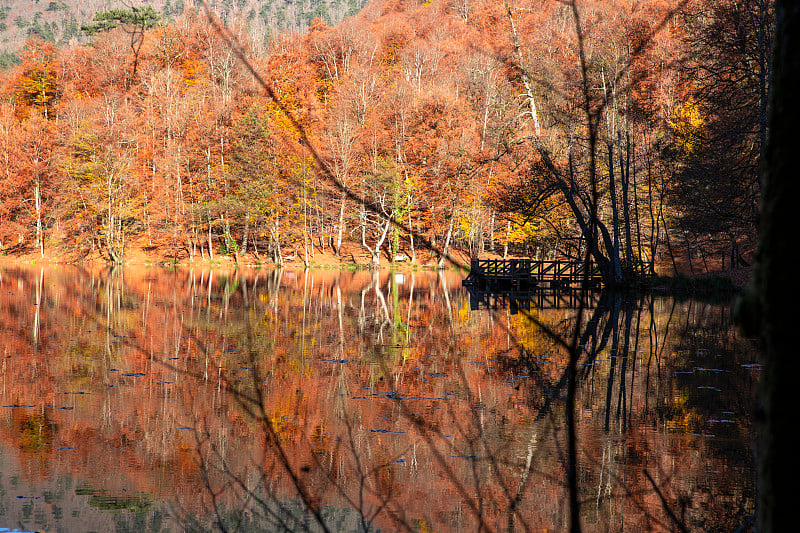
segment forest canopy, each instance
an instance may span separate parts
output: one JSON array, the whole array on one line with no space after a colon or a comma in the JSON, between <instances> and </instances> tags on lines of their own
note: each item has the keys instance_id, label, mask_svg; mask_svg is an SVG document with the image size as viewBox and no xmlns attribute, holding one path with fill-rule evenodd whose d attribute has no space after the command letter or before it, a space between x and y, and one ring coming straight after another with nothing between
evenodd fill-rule
<instances>
[{"instance_id":1,"label":"forest canopy","mask_svg":"<svg viewBox=\"0 0 800 533\"><path fill-rule=\"evenodd\" d=\"M640 3L588 0L571 5L548 0L408 2L391 0L375 2L333 28L318 18L304 34L274 35L266 46L249 37L246 19L223 27L205 14L189 10L167 22L151 9L96 16L91 45L63 47L32 39L0 75L0 253L49 253L75 260L94 255L121 263L131 249L182 260L229 255L275 261L357 249L374 264L398 258L443 260L457 248L470 256L516 253L538 258L580 257L587 249L609 278L618 281L638 273L655 273L660 266L692 271L734 266L754 243L759 186L756 172L763 152L772 12L769 1L664 1Z\"/></svg>"}]
</instances>

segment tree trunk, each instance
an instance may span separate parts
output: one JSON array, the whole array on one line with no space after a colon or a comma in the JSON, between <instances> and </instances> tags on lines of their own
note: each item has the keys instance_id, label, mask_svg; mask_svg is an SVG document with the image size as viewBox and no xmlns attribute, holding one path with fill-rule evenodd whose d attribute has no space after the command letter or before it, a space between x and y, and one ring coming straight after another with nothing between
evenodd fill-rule
<instances>
[{"instance_id":1,"label":"tree trunk","mask_svg":"<svg viewBox=\"0 0 800 533\"><path fill-rule=\"evenodd\" d=\"M415 247L414 239L413 218L412 211L413 210L409 209L409 234L410 242L411 260L412 264L416 262Z\"/></svg>"},{"instance_id":2,"label":"tree trunk","mask_svg":"<svg viewBox=\"0 0 800 533\"><path fill-rule=\"evenodd\" d=\"M608 152L609 192L611 201L612 213L612 223L613 239L612 248L609 252L613 270L613 279L615 285L620 283L622 279L622 275L619 254L619 220L614 171L613 142L609 141L607 145Z\"/></svg>"},{"instance_id":3,"label":"tree trunk","mask_svg":"<svg viewBox=\"0 0 800 533\"><path fill-rule=\"evenodd\" d=\"M207 212L208 224L208 238L209 260L213 261L214 257L213 248L212 234L212 230L211 217L210 212Z\"/></svg>"},{"instance_id":4,"label":"tree trunk","mask_svg":"<svg viewBox=\"0 0 800 533\"><path fill-rule=\"evenodd\" d=\"M342 194L339 216L338 234L335 252L335 257L341 257L341 249L343 236L344 226L344 217L345 213L346 197L344 191Z\"/></svg>"},{"instance_id":5,"label":"tree trunk","mask_svg":"<svg viewBox=\"0 0 800 533\"><path fill-rule=\"evenodd\" d=\"M377 240L374 248L370 247L366 242L366 218L364 213L362 221L362 246L370 252L372 266L377 267L380 265L380 251L382 246L385 241L392 223L392 217L388 217L383 226L380 235Z\"/></svg>"},{"instance_id":6,"label":"tree trunk","mask_svg":"<svg viewBox=\"0 0 800 533\"><path fill-rule=\"evenodd\" d=\"M668 251L670 255L671 260L673 267L673 272L676 276L679 273L675 259L675 255L672 247L668 229L666 225L666 222L663 216L663 213L659 213L659 217L664 228L664 236Z\"/></svg>"},{"instance_id":7,"label":"tree trunk","mask_svg":"<svg viewBox=\"0 0 800 533\"><path fill-rule=\"evenodd\" d=\"M650 260L649 271L651 275L656 275L655 262L660 242L660 226L657 213L654 208L653 187L652 162L649 153L647 159L647 172L648 194L648 207L650 218ZM662 211L660 205L658 211ZM663 201L663 195L661 201Z\"/></svg>"},{"instance_id":8,"label":"tree trunk","mask_svg":"<svg viewBox=\"0 0 800 533\"><path fill-rule=\"evenodd\" d=\"M43 239L42 218L41 199L40 184L37 176L36 182L34 190L36 215L37 219L36 226L36 246L39 250L42 258L44 257L43 248Z\"/></svg>"},{"instance_id":9,"label":"tree trunk","mask_svg":"<svg viewBox=\"0 0 800 533\"><path fill-rule=\"evenodd\" d=\"M739 307L740 319L750 332L760 334L763 366L760 385L760 403L756 418L760 430L757 443L759 480L758 485L757 526L759 533L771 533L785 530L788 524L794 523L796 500L792 487L796 484L796 473L800 467L800 458L795 449L794 427L796 420L796 377L800 371L800 361L796 353L796 320L792 311L797 301L794 254L797 247L796 236L797 200L800 190L795 164L800 120L800 101L797 97L800 86L800 4L787 0L775 0L776 25L773 54L773 73L769 113L769 131L762 176L762 196L759 245L753 283Z\"/></svg>"},{"instance_id":10,"label":"tree trunk","mask_svg":"<svg viewBox=\"0 0 800 533\"><path fill-rule=\"evenodd\" d=\"M597 265L606 284L613 285L617 283L617 279L613 265L612 260L604 255L600 249L600 239L602 239L604 248L609 251L614 250L613 240L606 226L598 218L592 219L592 214L585 212L581 205L587 205L587 201L581 197L575 184L574 169L571 154L568 168L569 176L565 177L558 169L552 161L548 152L540 140L535 139L535 146L557 189L570 209L584 236L591 256Z\"/></svg>"},{"instance_id":11,"label":"tree trunk","mask_svg":"<svg viewBox=\"0 0 800 533\"><path fill-rule=\"evenodd\" d=\"M249 213L245 213L245 225L242 244L241 249L241 254L244 255L247 253L248 239L249 235L250 223L250 218Z\"/></svg>"},{"instance_id":12,"label":"tree trunk","mask_svg":"<svg viewBox=\"0 0 800 533\"><path fill-rule=\"evenodd\" d=\"M620 169L622 196L622 202L623 220L625 235L625 267L628 276L632 271L633 256L632 243L630 212L628 195L630 171L630 144L629 139L626 134L626 156L624 162L621 150L620 152Z\"/></svg>"},{"instance_id":13,"label":"tree trunk","mask_svg":"<svg viewBox=\"0 0 800 533\"><path fill-rule=\"evenodd\" d=\"M276 220L270 229L271 236L273 243L273 259L276 265L282 266L284 262L280 245L279 230L278 222Z\"/></svg>"},{"instance_id":14,"label":"tree trunk","mask_svg":"<svg viewBox=\"0 0 800 533\"><path fill-rule=\"evenodd\" d=\"M632 180L633 192L634 217L636 228L637 250L637 264L639 267L641 272L643 272L643 266L646 256L643 260L642 254L643 252L642 241L641 218L639 208L639 196L638 192L636 164L631 165L630 174ZM629 149L632 152L634 160L636 156L636 150L635 137Z\"/></svg>"},{"instance_id":15,"label":"tree trunk","mask_svg":"<svg viewBox=\"0 0 800 533\"><path fill-rule=\"evenodd\" d=\"M443 268L448 255L450 242L452 235L454 225L455 213L455 198L451 207L451 212L449 224L447 233L445 239L445 241L438 264L438 268L441 269Z\"/></svg>"},{"instance_id":16,"label":"tree trunk","mask_svg":"<svg viewBox=\"0 0 800 533\"><path fill-rule=\"evenodd\" d=\"M303 260L305 269L309 267L309 253L308 249L309 239L308 230L309 226L308 221L307 206L308 208L307 197L307 191L305 182L304 178L303 189L303 247L304 253Z\"/></svg>"},{"instance_id":17,"label":"tree trunk","mask_svg":"<svg viewBox=\"0 0 800 533\"><path fill-rule=\"evenodd\" d=\"M503 260L507 259L508 255L508 248L511 230L511 220L507 221L506 236L503 248Z\"/></svg>"}]
</instances>

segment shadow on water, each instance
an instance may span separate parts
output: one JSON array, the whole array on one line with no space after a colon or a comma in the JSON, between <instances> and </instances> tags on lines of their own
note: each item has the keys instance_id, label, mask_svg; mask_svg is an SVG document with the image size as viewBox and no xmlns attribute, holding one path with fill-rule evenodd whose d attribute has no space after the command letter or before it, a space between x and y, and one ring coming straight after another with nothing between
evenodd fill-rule
<instances>
[{"instance_id":1,"label":"shadow on water","mask_svg":"<svg viewBox=\"0 0 800 533\"><path fill-rule=\"evenodd\" d=\"M305 530L314 531L567 529L564 413L568 354L519 308L564 337L573 329L579 311L573 295L561 293L487 295L468 292L454 274L409 272L247 271L131 269L95 272L66 269L14 268L0 271L0 323L3 386L0 413L0 503L11 528L50 529L91 522L97 530ZM581 322L576 405L582 518L586 530L646 531L679 528L733 531L753 513L754 495L749 403L758 369L753 348L732 328L729 305L661 297L591 293Z\"/></svg>"}]
</instances>

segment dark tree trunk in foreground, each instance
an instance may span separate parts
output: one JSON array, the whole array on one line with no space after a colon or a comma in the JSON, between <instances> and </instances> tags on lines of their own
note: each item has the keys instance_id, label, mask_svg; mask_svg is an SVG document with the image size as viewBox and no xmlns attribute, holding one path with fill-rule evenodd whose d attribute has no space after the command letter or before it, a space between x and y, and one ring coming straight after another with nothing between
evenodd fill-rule
<instances>
[{"instance_id":1,"label":"dark tree trunk in foreground","mask_svg":"<svg viewBox=\"0 0 800 533\"><path fill-rule=\"evenodd\" d=\"M770 533L784 530L796 521L796 477L800 464L796 438L797 406L796 381L800 375L800 355L797 348L797 321L795 310L798 303L797 293L796 264L792 257L797 248L797 203L800 196L800 182L797 178L797 151L800 121L800 3L789 0L776 0L776 26L766 159L762 176L762 205L759 248L753 284L742 307L744 324L759 334L762 344L763 366L760 389L758 458L759 478L758 529L759 533Z\"/></svg>"}]
</instances>

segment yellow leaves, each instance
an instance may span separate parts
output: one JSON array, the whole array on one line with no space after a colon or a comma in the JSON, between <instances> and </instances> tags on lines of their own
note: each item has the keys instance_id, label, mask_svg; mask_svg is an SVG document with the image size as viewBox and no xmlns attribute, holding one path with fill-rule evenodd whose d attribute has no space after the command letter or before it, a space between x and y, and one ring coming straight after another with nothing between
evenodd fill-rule
<instances>
[{"instance_id":1,"label":"yellow leaves","mask_svg":"<svg viewBox=\"0 0 800 533\"><path fill-rule=\"evenodd\" d=\"M93 134L84 127L82 127L75 131L71 140L71 155L76 160L85 163L91 162L95 154L95 148L94 144L96 141Z\"/></svg>"},{"instance_id":2,"label":"yellow leaves","mask_svg":"<svg viewBox=\"0 0 800 533\"><path fill-rule=\"evenodd\" d=\"M92 98L92 95L87 92L85 92L78 90L73 90L64 94L64 99L72 101L78 101Z\"/></svg>"},{"instance_id":3,"label":"yellow leaves","mask_svg":"<svg viewBox=\"0 0 800 533\"><path fill-rule=\"evenodd\" d=\"M271 122L280 128L286 134L290 136L295 140L300 140L300 133L296 128L294 122L302 113L303 109L303 105L299 97L296 94L286 91L280 93L278 101L269 107Z\"/></svg>"},{"instance_id":4,"label":"yellow leaves","mask_svg":"<svg viewBox=\"0 0 800 533\"><path fill-rule=\"evenodd\" d=\"M670 128L677 143L685 154L692 154L699 146L701 132L704 121L697 102L693 97L689 97L686 101L677 106L668 122Z\"/></svg>"},{"instance_id":5,"label":"yellow leaves","mask_svg":"<svg viewBox=\"0 0 800 533\"><path fill-rule=\"evenodd\" d=\"M536 240L546 233L542 228L541 219L523 220L519 217L515 216L515 220L511 221L507 226L504 231L498 231L496 237L501 244L521 243L527 240Z\"/></svg>"},{"instance_id":6,"label":"yellow leaves","mask_svg":"<svg viewBox=\"0 0 800 533\"><path fill-rule=\"evenodd\" d=\"M183 83L186 87L190 87L196 84L205 76L207 69L206 65L204 62L194 59L189 59L184 62L182 66L184 77Z\"/></svg>"},{"instance_id":7,"label":"yellow leaves","mask_svg":"<svg viewBox=\"0 0 800 533\"><path fill-rule=\"evenodd\" d=\"M41 109L47 117L48 111L58 93L56 74L57 74L56 53L55 48L48 43L37 41L28 41L23 52L22 74L18 83L17 90L20 97L27 105Z\"/></svg>"}]
</instances>

